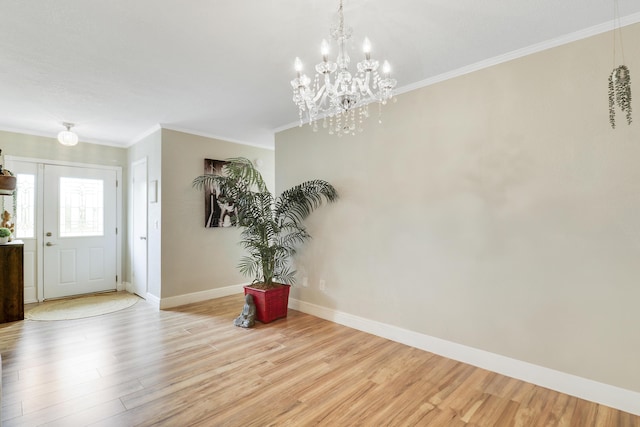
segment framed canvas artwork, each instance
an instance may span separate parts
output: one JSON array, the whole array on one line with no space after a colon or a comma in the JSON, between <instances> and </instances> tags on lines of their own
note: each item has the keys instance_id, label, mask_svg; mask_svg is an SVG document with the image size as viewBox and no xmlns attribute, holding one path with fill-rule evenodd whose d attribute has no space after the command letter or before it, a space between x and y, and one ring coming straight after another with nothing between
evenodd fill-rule
<instances>
[{"instance_id":1,"label":"framed canvas artwork","mask_svg":"<svg viewBox=\"0 0 640 427\"><path fill-rule=\"evenodd\" d=\"M204 185L205 203L205 227L229 227L234 226L237 213L234 201L225 196L216 185ZM210 159L204 159L204 173L222 175L223 173L223 166L228 162Z\"/></svg>"}]
</instances>

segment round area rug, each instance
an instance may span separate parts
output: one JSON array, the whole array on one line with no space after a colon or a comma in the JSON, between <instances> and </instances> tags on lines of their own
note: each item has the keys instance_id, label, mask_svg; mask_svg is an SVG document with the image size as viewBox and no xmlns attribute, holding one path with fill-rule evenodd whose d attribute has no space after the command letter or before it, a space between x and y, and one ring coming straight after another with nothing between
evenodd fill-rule
<instances>
[{"instance_id":1,"label":"round area rug","mask_svg":"<svg viewBox=\"0 0 640 427\"><path fill-rule=\"evenodd\" d=\"M73 298L61 300L47 301L29 310L25 314L25 319L44 321L77 319L102 315L125 309L133 305L140 299L138 296L124 292L112 293Z\"/></svg>"}]
</instances>

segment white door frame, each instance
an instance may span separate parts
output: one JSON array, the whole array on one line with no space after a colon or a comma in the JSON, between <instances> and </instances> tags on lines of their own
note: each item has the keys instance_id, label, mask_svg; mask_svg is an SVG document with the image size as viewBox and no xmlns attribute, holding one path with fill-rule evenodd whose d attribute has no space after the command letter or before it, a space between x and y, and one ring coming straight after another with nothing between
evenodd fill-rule
<instances>
[{"instance_id":1,"label":"white door frame","mask_svg":"<svg viewBox=\"0 0 640 427\"><path fill-rule=\"evenodd\" d=\"M37 193L38 199L36 202L36 234L37 278L37 298L39 302L43 302L44 290L44 227L44 199L42 190L44 177L44 164L50 165L67 166L112 170L116 172L117 185L116 188L116 226L117 230L116 241L116 270L117 278L116 285L118 291L124 289L122 271L122 235L124 231L122 225L123 209L122 184L122 167L54 160L38 158L24 157L4 155L6 169L11 170L11 162L17 161L37 164L38 171L37 182Z\"/></svg>"}]
</instances>

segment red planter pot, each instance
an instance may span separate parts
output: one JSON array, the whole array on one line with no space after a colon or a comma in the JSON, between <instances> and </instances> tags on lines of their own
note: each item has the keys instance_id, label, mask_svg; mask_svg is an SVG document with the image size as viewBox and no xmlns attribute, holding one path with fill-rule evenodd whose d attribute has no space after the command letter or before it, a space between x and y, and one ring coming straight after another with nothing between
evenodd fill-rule
<instances>
[{"instance_id":1,"label":"red planter pot","mask_svg":"<svg viewBox=\"0 0 640 427\"><path fill-rule=\"evenodd\" d=\"M289 291L291 285L284 284L280 284L280 286L272 289L265 290L253 288L250 286L244 286L244 295L251 294L253 298L256 309L256 319L263 323L267 323L280 318L287 317Z\"/></svg>"}]
</instances>

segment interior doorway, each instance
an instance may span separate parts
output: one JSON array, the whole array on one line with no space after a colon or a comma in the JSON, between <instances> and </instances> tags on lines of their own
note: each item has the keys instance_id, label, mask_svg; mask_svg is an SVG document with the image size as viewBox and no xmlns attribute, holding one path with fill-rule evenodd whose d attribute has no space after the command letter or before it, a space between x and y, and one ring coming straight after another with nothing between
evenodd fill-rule
<instances>
[{"instance_id":1,"label":"interior doorway","mask_svg":"<svg viewBox=\"0 0 640 427\"><path fill-rule=\"evenodd\" d=\"M147 213L148 194L147 187L147 163L146 158L133 163L131 166L132 184L132 240L132 274L133 292L143 298L146 298L147 290L147 253L148 249L147 244L147 226L148 228Z\"/></svg>"}]
</instances>

